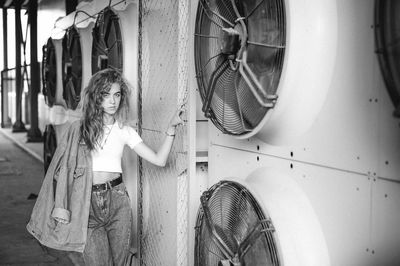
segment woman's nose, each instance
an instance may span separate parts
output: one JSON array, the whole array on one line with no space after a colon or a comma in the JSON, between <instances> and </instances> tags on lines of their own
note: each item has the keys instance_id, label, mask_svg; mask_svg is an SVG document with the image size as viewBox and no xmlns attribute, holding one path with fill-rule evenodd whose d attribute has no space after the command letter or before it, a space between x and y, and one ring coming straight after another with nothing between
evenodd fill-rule
<instances>
[{"instance_id":1,"label":"woman's nose","mask_svg":"<svg viewBox=\"0 0 400 266\"><path fill-rule=\"evenodd\" d=\"M113 95L111 98L111 103L115 103L115 97Z\"/></svg>"}]
</instances>

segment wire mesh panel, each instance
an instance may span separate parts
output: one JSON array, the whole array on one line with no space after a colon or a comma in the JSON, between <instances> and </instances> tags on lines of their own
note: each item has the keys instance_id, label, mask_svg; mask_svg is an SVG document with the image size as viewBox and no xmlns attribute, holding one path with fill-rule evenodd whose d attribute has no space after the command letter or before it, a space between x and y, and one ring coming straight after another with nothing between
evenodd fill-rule
<instances>
[{"instance_id":1,"label":"wire mesh panel","mask_svg":"<svg viewBox=\"0 0 400 266\"><path fill-rule=\"evenodd\" d=\"M142 137L146 143L154 149L158 149L165 136L165 131L171 118L177 107L185 101L187 82L187 48L188 38L187 31L188 5L187 1L159 0L140 1L139 44L139 127ZM187 241L187 180L186 175L187 155L185 142L187 129L179 126L166 167L162 168L154 166L143 160L139 165L140 180L139 203L139 221L140 251L141 265L187 265Z\"/></svg>"}]
</instances>

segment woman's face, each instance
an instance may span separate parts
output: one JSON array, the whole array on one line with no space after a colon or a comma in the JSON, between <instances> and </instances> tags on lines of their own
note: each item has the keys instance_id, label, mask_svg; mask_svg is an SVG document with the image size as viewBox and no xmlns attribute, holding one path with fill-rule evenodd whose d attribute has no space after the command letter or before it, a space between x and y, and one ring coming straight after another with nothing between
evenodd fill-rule
<instances>
[{"instance_id":1,"label":"woman's face","mask_svg":"<svg viewBox=\"0 0 400 266\"><path fill-rule=\"evenodd\" d=\"M109 115L114 115L117 111L120 104L121 98L121 92L120 85L117 83L113 83L111 86L110 90L108 92L104 92L103 95L102 107L104 112L105 113Z\"/></svg>"}]
</instances>

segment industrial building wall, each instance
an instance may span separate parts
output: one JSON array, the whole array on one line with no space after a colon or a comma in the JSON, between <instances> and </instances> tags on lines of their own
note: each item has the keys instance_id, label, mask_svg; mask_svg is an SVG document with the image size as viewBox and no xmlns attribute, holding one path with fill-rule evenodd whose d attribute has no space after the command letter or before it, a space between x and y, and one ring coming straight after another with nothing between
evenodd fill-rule
<instances>
[{"instance_id":1,"label":"industrial building wall","mask_svg":"<svg viewBox=\"0 0 400 266\"><path fill-rule=\"evenodd\" d=\"M253 172L263 167L276 169L297 182L299 186L306 194L319 220L327 245L332 265L395 265L400 263L400 256L396 255L395 249L400 243L399 225L400 215L396 206L400 206L400 137L399 120L392 115L394 107L386 90L381 74L374 47L374 1L346 1L336 0L338 29L337 36L337 49L330 52L335 53L334 71L329 83L329 90L325 101L311 128L305 134L277 145L272 145L260 140L257 135L249 139L240 140L223 134L210 125L209 169L210 185L225 178L238 178L244 180ZM298 84L303 90L307 90L307 84ZM265 171L265 179L270 173Z\"/></svg>"}]
</instances>

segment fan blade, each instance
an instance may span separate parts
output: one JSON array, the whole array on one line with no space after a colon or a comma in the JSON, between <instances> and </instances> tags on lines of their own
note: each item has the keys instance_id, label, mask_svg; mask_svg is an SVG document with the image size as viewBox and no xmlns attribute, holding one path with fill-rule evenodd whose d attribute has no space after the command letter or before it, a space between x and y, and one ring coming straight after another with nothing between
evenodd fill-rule
<instances>
[{"instance_id":1,"label":"fan blade","mask_svg":"<svg viewBox=\"0 0 400 266\"><path fill-rule=\"evenodd\" d=\"M106 28L103 27L102 32L104 35L104 40L108 40L113 26L115 21L114 21L113 17L114 17L112 13L110 12L109 14L111 15L107 16L105 15L109 12L106 11L104 14L104 22L106 26Z\"/></svg>"},{"instance_id":2,"label":"fan blade","mask_svg":"<svg viewBox=\"0 0 400 266\"><path fill-rule=\"evenodd\" d=\"M115 40L108 48L108 50L112 50L118 43L118 40Z\"/></svg>"},{"instance_id":3,"label":"fan blade","mask_svg":"<svg viewBox=\"0 0 400 266\"><path fill-rule=\"evenodd\" d=\"M223 240L221 236L218 233L212 221L211 216L212 216L208 207L207 202L207 194L203 194L200 199L204 214L207 228L211 234L212 239L217 246L220 250L228 259L233 257L234 253L229 247Z\"/></svg>"},{"instance_id":4,"label":"fan blade","mask_svg":"<svg viewBox=\"0 0 400 266\"><path fill-rule=\"evenodd\" d=\"M94 43L95 47L94 46L95 50L102 52L98 54L102 54L106 55L107 54L106 49L105 50L106 45L103 39L102 38L99 38L95 39L93 43Z\"/></svg>"},{"instance_id":5,"label":"fan blade","mask_svg":"<svg viewBox=\"0 0 400 266\"><path fill-rule=\"evenodd\" d=\"M250 10L246 16L247 19L254 13L265 0L262 0L254 6L251 11Z\"/></svg>"},{"instance_id":6,"label":"fan blade","mask_svg":"<svg viewBox=\"0 0 400 266\"><path fill-rule=\"evenodd\" d=\"M260 223L257 224L257 225L252 228L250 232L242 242L239 246L238 251L239 259L242 260L242 259L245 255L247 252L262 234L262 233L260 230Z\"/></svg>"},{"instance_id":7,"label":"fan blade","mask_svg":"<svg viewBox=\"0 0 400 266\"><path fill-rule=\"evenodd\" d=\"M244 108L241 104L241 99L239 96L239 85L238 85L240 81L240 77L239 72L236 72L236 75L234 84L236 93L237 101L239 107L239 111L241 123L244 130L245 131L247 132L251 131L251 130L248 125L248 124L245 119L243 113Z\"/></svg>"},{"instance_id":8,"label":"fan blade","mask_svg":"<svg viewBox=\"0 0 400 266\"><path fill-rule=\"evenodd\" d=\"M251 230L239 246L238 251L238 255L241 262L242 260L246 254L250 249L256 242L260 236L261 236L266 232L274 232L275 230L270 219L265 219L264 220L260 220Z\"/></svg>"},{"instance_id":9,"label":"fan blade","mask_svg":"<svg viewBox=\"0 0 400 266\"><path fill-rule=\"evenodd\" d=\"M204 72L204 70L206 67L211 61L212 60L218 58L221 54L222 56L222 53L218 53L217 55L210 57L202 67L199 72L202 73Z\"/></svg>"}]
</instances>

